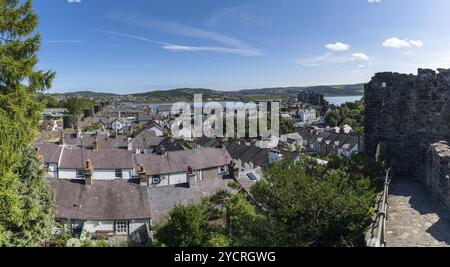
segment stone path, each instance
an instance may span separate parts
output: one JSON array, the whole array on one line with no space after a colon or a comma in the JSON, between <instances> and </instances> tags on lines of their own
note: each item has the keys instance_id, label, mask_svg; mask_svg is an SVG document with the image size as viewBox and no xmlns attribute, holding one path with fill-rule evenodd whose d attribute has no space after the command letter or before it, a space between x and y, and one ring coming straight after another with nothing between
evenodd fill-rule
<instances>
[{"instance_id":1,"label":"stone path","mask_svg":"<svg viewBox=\"0 0 450 267\"><path fill-rule=\"evenodd\" d=\"M444 210L431 196L423 185L417 182L403 182L395 182L392 186L389 198L389 209L387 226L386 241L388 247L450 247L450 211Z\"/></svg>"}]
</instances>

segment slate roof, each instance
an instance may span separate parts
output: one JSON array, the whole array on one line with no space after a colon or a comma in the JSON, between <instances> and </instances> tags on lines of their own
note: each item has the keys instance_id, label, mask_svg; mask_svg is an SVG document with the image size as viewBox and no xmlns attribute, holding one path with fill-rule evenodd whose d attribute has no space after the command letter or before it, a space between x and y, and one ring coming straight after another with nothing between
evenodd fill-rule
<instances>
[{"instance_id":1,"label":"slate roof","mask_svg":"<svg viewBox=\"0 0 450 267\"><path fill-rule=\"evenodd\" d=\"M232 143L227 145L226 148L234 160L235 159L239 159L244 162L249 163L251 162L260 167L265 167L269 165L269 159L268 161L270 150L268 149L262 149L255 146L248 146L244 144L239 145L238 143Z\"/></svg>"},{"instance_id":2,"label":"slate roof","mask_svg":"<svg viewBox=\"0 0 450 267\"><path fill-rule=\"evenodd\" d=\"M328 132L322 132L322 133L313 137L312 140L317 141L315 142L321 143L325 141L327 137L331 134Z\"/></svg>"},{"instance_id":3,"label":"slate roof","mask_svg":"<svg viewBox=\"0 0 450 267\"><path fill-rule=\"evenodd\" d=\"M223 146L222 142L216 138L209 138L205 136L201 136L203 137L197 138L195 140L196 144L201 146L202 147L220 148Z\"/></svg>"},{"instance_id":4,"label":"slate roof","mask_svg":"<svg viewBox=\"0 0 450 267\"><path fill-rule=\"evenodd\" d=\"M289 139L297 141L302 141L303 139L303 137L297 132L295 133L288 134L286 135L287 139Z\"/></svg>"},{"instance_id":5,"label":"slate roof","mask_svg":"<svg viewBox=\"0 0 450 267\"><path fill-rule=\"evenodd\" d=\"M57 163L59 162L59 158L61 153L62 147L57 144L45 144L38 146L38 153L43 156L44 162L51 163Z\"/></svg>"},{"instance_id":6,"label":"slate roof","mask_svg":"<svg viewBox=\"0 0 450 267\"><path fill-rule=\"evenodd\" d=\"M335 146L340 147L344 144L346 140L350 138L350 136L346 134L339 134L338 136L333 142Z\"/></svg>"},{"instance_id":7,"label":"slate roof","mask_svg":"<svg viewBox=\"0 0 450 267\"><path fill-rule=\"evenodd\" d=\"M151 130L145 129L137 135L132 141L132 148L135 149L148 149L153 148L161 144L165 139L164 137L160 137L156 136L155 132Z\"/></svg>"},{"instance_id":8,"label":"slate roof","mask_svg":"<svg viewBox=\"0 0 450 267\"><path fill-rule=\"evenodd\" d=\"M147 175L160 175L165 174L186 172L190 166L195 170L199 170L222 166L229 164L233 160L226 150L222 149L204 148L205 149L188 150L168 152L166 156L151 154L134 155L135 166L137 171L140 165L144 166Z\"/></svg>"},{"instance_id":9,"label":"slate roof","mask_svg":"<svg viewBox=\"0 0 450 267\"><path fill-rule=\"evenodd\" d=\"M65 146L62 150L61 160L58 168L69 169L80 169L85 168L86 161L89 159L92 162L94 169L133 169L132 154L129 150L115 149L103 149L94 151L89 149L82 149L77 147L69 146Z\"/></svg>"},{"instance_id":10,"label":"slate roof","mask_svg":"<svg viewBox=\"0 0 450 267\"><path fill-rule=\"evenodd\" d=\"M165 138L154 150L155 153L161 154L163 151L163 150L169 152L180 151L185 150L185 147L184 147L176 140L168 138Z\"/></svg>"},{"instance_id":11,"label":"slate roof","mask_svg":"<svg viewBox=\"0 0 450 267\"><path fill-rule=\"evenodd\" d=\"M137 121L142 122L152 121L154 118L154 116L152 115L140 112L141 113L138 113L137 117Z\"/></svg>"},{"instance_id":12,"label":"slate roof","mask_svg":"<svg viewBox=\"0 0 450 267\"><path fill-rule=\"evenodd\" d=\"M75 134L65 134L65 144L73 146L81 146L83 143L83 147L92 148L94 141L98 141L98 149L115 149L119 148L123 149L127 149L128 145L128 137L124 136L110 137L104 134L82 134L83 140Z\"/></svg>"},{"instance_id":13,"label":"slate roof","mask_svg":"<svg viewBox=\"0 0 450 267\"><path fill-rule=\"evenodd\" d=\"M121 180L105 181L100 181L96 180L92 186L85 186L83 181L74 181L58 179L49 179L49 182L55 194L57 206L56 213L56 218L87 220L120 220L151 219L151 205L149 195L149 188L145 186L141 186L136 183Z\"/></svg>"},{"instance_id":14,"label":"slate roof","mask_svg":"<svg viewBox=\"0 0 450 267\"><path fill-rule=\"evenodd\" d=\"M309 131L307 130L309 129L300 128L296 130L298 131L298 132L302 138L304 140L308 142L311 141L309 140L315 136Z\"/></svg>"},{"instance_id":15,"label":"slate roof","mask_svg":"<svg viewBox=\"0 0 450 267\"><path fill-rule=\"evenodd\" d=\"M149 191L151 201L152 219L157 222L172 210L176 204L180 204L187 205L191 203L201 203L203 198L213 195L219 190L225 190L232 193L234 190L228 187L230 180L224 179L211 179L209 180L205 180L201 182L191 184L191 187L174 186L154 188L150 188Z\"/></svg>"},{"instance_id":16,"label":"slate roof","mask_svg":"<svg viewBox=\"0 0 450 267\"><path fill-rule=\"evenodd\" d=\"M288 158L294 159L295 160L300 157L300 154L297 152L296 152L280 151L280 154L285 157Z\"/></svg>"},{"instance_id":17,"label":"slate roof","mask_svg":"<svg viewBox=\"0 0 450 267\"><path fill-rule=\"evenodd\" d=\"M323 142L325 142L326 145L331 145L333 141L337 138L338 138L339 135L334 133L329 134L326 138L325 138Z\"/></svg>"},{"instance_id":18,"label":"slate roof","mask_svg":"<svg viewBox=\"0 0 450 267\"><path fill-rule=\"evenodd\" d=\"M354 148L357 144L358 146L359 141L358 137L354 136L350 136L342 145L341 148L344 149L350 150Z\"/></svg>"}]
</instances>

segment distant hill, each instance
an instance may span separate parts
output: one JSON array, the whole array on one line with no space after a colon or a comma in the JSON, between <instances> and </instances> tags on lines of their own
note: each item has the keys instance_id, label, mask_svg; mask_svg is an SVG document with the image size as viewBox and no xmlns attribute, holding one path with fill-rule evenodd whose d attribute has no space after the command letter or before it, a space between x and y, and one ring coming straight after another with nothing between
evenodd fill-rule
<instances>
[{"instance_id":1,"label":"distant hill","mask_svg":"<svg viewBox=\"0 0 450 267\"><path fill-rule=\"evenodd\" d=\"M180 89L166 90L162 90L143 93L136 94L132 94L132 96L143 97L141 96L148 97L160 98L175 97L180 98L187 97L191 98L193 94L200 94L219 97L220 96L224 96L225 92L217 91L209 89L195 88L178 88Z\"/></svg>"},{"instance_id":2,"label":"distant hill","mask_svg":"<svg viewBox=\"0 0 450 267\"><path fill-rule=\"evenodd\" d=\"M161 90L143 93L133 94L128 94L132 96L139 97L159 98L163 99L174 98L182 99L183 98L192 98L193 94L201 94L205 97L216 98L245 96L245 97L269 95L294 95L303 92L314 92L323 94L327 96L345 96L364 95L364 84L339 85L329 85L305 87L281 87L257 89L247 89L236 91L222 91L200 88L181 88L170 90ZM67 93L63 95L73 96L100 97L116 96L116 94L106 93L98 93L90 91L81 91L77 92Z\"/></svg>"},{"instance_id":3,"label":"distant hill","mask_svg":"<svg viewBox=\"0 0 450 267\"><path fill-rule=\"evenodd\" d=\"M89 91L78 91L74 92L64 93L63 95L71 96L75 96L92 97L111 96L116 96L116 94L110 93L105 93Z\"/></svg>"},{"instance_id":4,"label":"distant hill","mask_svg":"<svg viewBox=\"0 0 450 267\"><path fill-rule=\"evenodd\" d=\"M249 95L262 95L275 94L279 95L286 94L297 94L301 92L312 92L324 94L328 96L339 96L360 95L364 95L364 85L362 82L361 84L341 85L325 85L321 86L301 87L279 87L275 88L253 89L249 89L243 90L236 92L229 92L230 94Z\"/></svg>"}]
</instances>

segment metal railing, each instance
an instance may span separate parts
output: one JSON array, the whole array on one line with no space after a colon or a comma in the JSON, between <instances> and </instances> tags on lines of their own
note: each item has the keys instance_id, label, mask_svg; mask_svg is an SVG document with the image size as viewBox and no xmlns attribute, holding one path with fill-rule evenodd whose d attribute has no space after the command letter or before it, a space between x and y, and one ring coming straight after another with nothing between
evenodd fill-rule
<instances>
[{"instance_id":1,"label":"metal railing","mask_svg":"<svg viewBox=\"0 0 450 267\"><path fill-rule=\"evenodd\" d=\"M378 209L374 223L372 229L371 237L367 243L368 247L386 247L385 235L386 233L386 224L388 217L388 202L390 183L391 182L390 175L390 169L386 171L386 175L385 179L383 192L381 194L380 200L378 203Z\"/></svg>"}]
</instances>

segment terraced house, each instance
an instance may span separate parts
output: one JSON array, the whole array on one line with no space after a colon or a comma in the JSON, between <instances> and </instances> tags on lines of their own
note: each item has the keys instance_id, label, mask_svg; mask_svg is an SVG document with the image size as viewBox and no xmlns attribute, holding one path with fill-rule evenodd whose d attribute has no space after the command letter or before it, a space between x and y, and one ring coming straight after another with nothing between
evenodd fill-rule
<instances>
[{"instance_id":1,"label":"terraced house","mask_svg":"<svg viewBox=\"0 0 450 267\"><path fill-rule=\"evenodd\" d=\"M90 149L77 146L61 144L45 144L36 148L49 169L47 175L56 197L56 217L58 221L68 226L84 238L100 239L121 236L150 236L149 226L166 214L177 204L200 201L204 197L211 195L221 189L233 191L228 187L228 183L234 176L234 167L231 156L225 149L219 149L209 148L185 151L167 152L163 155L147 154L135 154L131 151L122 149L99 149L95 146Z\"/></svg>"}]
</instances>

